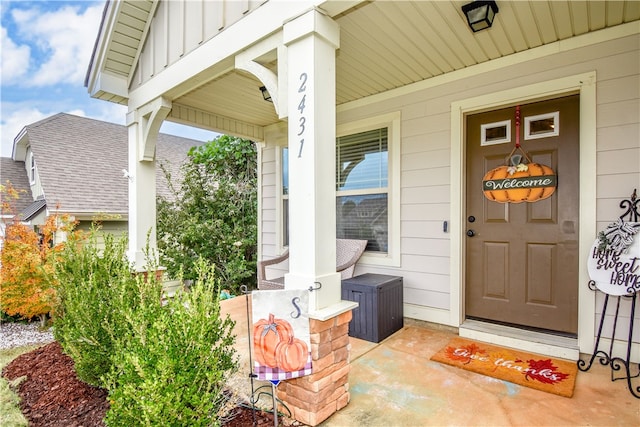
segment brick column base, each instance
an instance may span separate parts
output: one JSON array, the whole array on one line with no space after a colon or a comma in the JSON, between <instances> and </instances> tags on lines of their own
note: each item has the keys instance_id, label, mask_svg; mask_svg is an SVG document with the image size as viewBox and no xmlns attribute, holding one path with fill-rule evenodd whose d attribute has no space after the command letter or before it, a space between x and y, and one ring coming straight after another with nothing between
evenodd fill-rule
<instances>
[{"instance_id":1,"label":"brick column base","mask_svg":"<svg viewBox=\"0 0 640 427\"><path fill-rule=\"evenodd\" d=\"M348 377L350 371L348 326L352 316L351 310L325 321L310 319L310 334L313 374L281 382L277 389L277 397L284 402L291 412L294 419L309 426L316 426L347 405L350 399Z\"/></svg>"}]
</instances>

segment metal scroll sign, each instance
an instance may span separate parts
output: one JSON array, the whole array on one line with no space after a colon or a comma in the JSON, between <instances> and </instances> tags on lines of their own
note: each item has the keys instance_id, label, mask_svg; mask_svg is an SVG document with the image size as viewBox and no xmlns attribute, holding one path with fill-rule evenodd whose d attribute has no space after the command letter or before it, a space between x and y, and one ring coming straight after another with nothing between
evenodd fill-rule
<instances>
[{"instance_id":1,"label":"metal scroll sign","mask_svg":"<svg viewBox=\"0 0 640 427\"><path fill-rule=\"evenodd\" d=\"M619 218L616 222L609 224L605 230L599 233L598 237L593 244L587 263L588 273L598 289L606 294L619 296L626 295L631 295L640 290L640 224L637 212L638 201L635 189L631 199L622 202L621 207L627 203L629 210ZM624 221L625 217L631 218L633 221Z\"/></svg>"},{"instance_id":2,"label":"metal scroll sign","mask_svg":"<svg viewBox=\"0 0 640 427\"><path fill-rule=\"evenodd\" d=\"M610 224L607 228L593 244L587 264L589 275L600 291L612 295L630 295L640 290L640 238L639 234L640 228L640 222L627 222L620 220Z\"/></svg>"},{"instance_id":3,"label":"metal scroll sign","mask_svg":"<svg viewBox=\"0 0 640 427\"><path fill-rule=\"evenodd\" d=\"M534 202L548 198L554 193L557 186L557 178L555 172L548 166L532 162L528 155L520 145L520 107L517 105L515 114L516 136L515 146L507 158L507 164L494 169L486 173L483 178L483 193L487 199L502 203ZM515 154L518 149L522 154Z\"/></svg>"}]
</instances>

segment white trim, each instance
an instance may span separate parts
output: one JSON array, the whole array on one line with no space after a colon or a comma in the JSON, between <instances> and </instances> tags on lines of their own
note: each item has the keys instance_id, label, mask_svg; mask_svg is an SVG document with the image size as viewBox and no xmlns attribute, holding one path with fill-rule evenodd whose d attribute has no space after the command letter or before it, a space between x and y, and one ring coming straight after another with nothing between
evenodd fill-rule
<instances>
[{"instance_id":1,"label":"white trim","mask_svg":"<svg viewBox=\"0 0 640 427\"><path fill-rule=\"evenodd\" d=\"M403 313L405 318L415 319L432 323L446 325L450 325L450 311L445 309L441 309L414 304L404 303L403 306ZM456 327L459 325L451 325Z\"/></svg>"},{"instance_id":2,"label":"white trim","mask_svg":"<svg viewBox=\"0 0 640 427\"><path fill-rule=\"evenodd\" d=\"M481 125L481 146L486 146L502 144L511 142L511 120L506 120L504 121L496 122L484 124ZM505 138L487 141L486 134L486 130L494 128L501 127L506 126L506 134Z\"/></svg>"},{"instance_id":3,"label":"white trim","mask_svg":"<svg viewBox=\"0 0 640 427\"><path fill-rule=\"evenodd\" d=\"M282 157L282 148L287 147L288 129L286 122L282 121L269 126L265 127L264 138L264 142L259 144L259 176L262 183L263 178L263 150L270 148L274 148L275 164L275 204L275 227L276 241L274 242L275 252L273 255L277 256L283 254L286 248L282 244L282 229L283 225L282 208L282 171L281 167ZM263 237L263 199L264 195L262 185L259 185L259 191L258 198L259 202L258 209L259 215L258 219L259 229L258 234L259 238L258 243L259 250L258 259L265 259L262 251Z\"/></svg>"},{"instance_id":4,"label":"white trim","mask_svg":"<svg viewBox=\"0 0 640 427\"><path fill-rule=\"evenodd\" d=\"M257 233L257 260L263 260L263 254L262 245L263 239L262 235L263 231L263 199L264 193L262 188L263 176L263 151L266 145L264 142L256 142L257 156L257 174L258 178L257 193L257 222L258 226Z\"/></svg>"},{"instance_id":5,"label":"white trim","mask_svg":"<svg viewBox=\"0 0 640 427\"><path fill-rule=\"evenodd\" d=\"M32 150L29 147L28 154L29 152L28 159L28 171L29 181L30 185L34 185L36 182L36 167L35 158Z\"/></svg>"},{"instance_id":6,"label":"white trim","mask_svg":"<svg viewBox=\"0 0 640 427\"><path fill-rule=\"evenodd\" d=\"M204 42L192 52L198 54L187 54L179 61L173 64L139 87L130 91L128 105L130 109L134 109L149 102L159 94L172 92L172 99L177 99L199 86L234 69L234 55L270 36L274 33L282 30L282 17L289 16L298 16L308 10L312 3L307 1L286 2L278 1L268 1L246 15L239 21L219 33L214 37Z\"/></svg>"},{"instance_id":7,"label":"white trim","mask_svg":"<svg viewBox=\"0 0 640 427\"><path fill-rule=\"evenodd\" d=\"M464 319L464 248L465 240L462 231L465 210L464 193L465 156L464 151L464 115L471 112L498 108L507 105L513 105L543 98L550 98L569 93L580 93L580 203L579 210L580 224L578 254L587 254L596 234L596 75L594 71L498 92L455 102L451 106L451 194L458 196L451 199L451 243L450 256L451 262L450 275L451 279L450 312L449 325L460 326ZM586 265L586 257L580 256L579 261L578 326L578 347L581 352L592 352L595 333L595 293L589 290L586 285L589 281Z\"/></svg>"},{"instance_id":8,"label":"white trim","mask_svg":"<svg viewBox=\"0 0 640 427\"><path fill-rule=\"evenodd\" d=\"M275 223L275 228L277 235L276 250L279 255L284 253L288 246L284 241L284 230L285 222L283 217L284 213L283 205L284 201L283 186L283 150L288 147L278 145L275 148L276 179L275 186L276 197L275 216L276 214Z\"/></svg>"},{"instance_id":9,"label":"white trim","mask_svg":"<svg viewBox=\"0 0 640 427\"><path fill-rule=\"evenodd\" d=\"M380 266L400 267L400 244L401 240L400 217L400 181L401 169L400 165L401 159L401 115L399 111L337 125L336 137L362 132L376 128L388 127L388 201L389 205L388 220L388 254L369 253L365 252L358 263L362 264Z\"/></svg>"},{"instance_id":10,"label":"white trim","mask_svg":"<svg viewBox=\"0 0 640 427\"><path fill-rule=\"evenodd\" d=\"M459 329L459 336L489 343L518 349L522 350L570 360L579 360L579 352L576 339L569 338L529 331L524 332L519 329L500 325L496 325L473 321L466 321Z\"/></svg>"},{"instance_id":11,"label":"white trim","mask_svg":"<svg viewBox=\"0 0 640 427\"><path fill-rule=\"evenodd\" d=\"M551 137L559 135L560 130L559 111L548 113L532 116L525 117L524 136L524 140L529 140L545 138ZM552 132L548 132L537 134L531 134L531 122L549 118L553 118L554 122L554 127Z\"/></svg>"}]
</instances>

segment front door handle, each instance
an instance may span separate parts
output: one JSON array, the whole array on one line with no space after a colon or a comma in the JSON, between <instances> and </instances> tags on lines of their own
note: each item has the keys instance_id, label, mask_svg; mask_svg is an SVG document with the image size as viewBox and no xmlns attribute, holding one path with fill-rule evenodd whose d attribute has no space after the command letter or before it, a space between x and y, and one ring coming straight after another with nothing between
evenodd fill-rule
<instances>
[{"instance_id":1,"label":"front door handle","mask_svg":"<svg viewBox=\"0 0 640 427\"><path fill-rule=\"evenodd\" d=\"M466 233L468 237L474 237L475 235L475 234L474 230L469 229Z\"/></svg>"}]
</instances>

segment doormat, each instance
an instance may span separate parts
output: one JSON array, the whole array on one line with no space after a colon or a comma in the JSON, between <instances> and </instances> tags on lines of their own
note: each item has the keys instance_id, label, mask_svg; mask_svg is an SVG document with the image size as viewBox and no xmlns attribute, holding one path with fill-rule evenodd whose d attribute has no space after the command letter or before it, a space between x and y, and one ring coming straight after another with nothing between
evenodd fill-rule
<instances>
[{"instance_id":1,"label":"doormat","mask_svg":"<svg viewBox=\"0 0 640 427\"><path fill-rule=\"evenodd\" d=\"M576 362L548 357L506 348L461 338L454 338L430 359L435 361L524 386L570 398L573 394L577 373L577 366Z\"/></svg>"}]
</instances>

